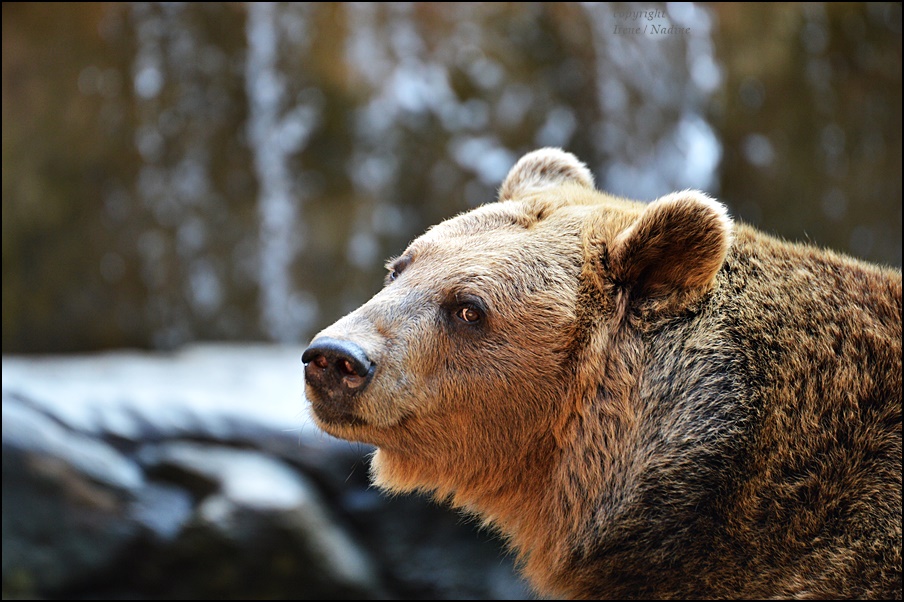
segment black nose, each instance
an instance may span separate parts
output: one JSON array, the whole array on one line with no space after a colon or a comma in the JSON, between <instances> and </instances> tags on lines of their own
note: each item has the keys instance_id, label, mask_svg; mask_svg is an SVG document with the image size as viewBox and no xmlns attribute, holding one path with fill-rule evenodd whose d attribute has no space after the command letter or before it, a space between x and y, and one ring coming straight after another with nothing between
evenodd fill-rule
<instances>
[{"instance_id":1,"label":"black nose","mask_svg":"<svg viewBox=\"0 0 904 602\"><path fill-rule=\"evenodd\" d=\"M305 374L306 382L322 394L331 398L344 397L361 391L367 386L374 371L375 365L360 346L350 341L324 337L314 340L302 355L302 360L305 364Z\"/></svg>"}]
</instances>

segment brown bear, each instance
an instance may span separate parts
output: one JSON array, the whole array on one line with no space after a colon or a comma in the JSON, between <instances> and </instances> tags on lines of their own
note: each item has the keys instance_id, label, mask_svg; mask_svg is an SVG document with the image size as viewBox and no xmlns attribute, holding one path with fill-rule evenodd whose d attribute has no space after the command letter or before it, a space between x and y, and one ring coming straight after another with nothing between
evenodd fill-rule
<instances>
[{"instance_id":1,"label":"brown bear","mask_svg":"<svg viewBox=\"0 0 904 602\"><path fill-rule=\"evenodd\" d=\"M498 200L434 226L389 264L386 286L367 303L319 334L304 354L307 399L322 430L339 437L374 444L373 479L390 492L423 490L477 515L504 534L519 555L526 575L542 595L576 598L647 598L902 597L901 273L809 246L782 241L730 220L723 205L694 190L670 194L647 205L618 199L595 190L589 170L573 156L558 149L542 149L522 157L503 182Z\"/></svg>"}]
</instances>

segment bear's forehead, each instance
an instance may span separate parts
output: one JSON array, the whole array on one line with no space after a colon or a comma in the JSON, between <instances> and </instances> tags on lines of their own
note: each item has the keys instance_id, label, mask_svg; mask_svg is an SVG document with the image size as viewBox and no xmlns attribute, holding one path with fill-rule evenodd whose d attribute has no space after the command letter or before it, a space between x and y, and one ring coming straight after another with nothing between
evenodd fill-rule
<instances>
[{"instance_id":1,"label":"bear's forehead","mask_svg":"<svg viewBox=\"0 0 904 602\"><path fill-rule=\"evenodd\" d=\"M521 234L535 231L540 234L545 228L538 229L539 224L563 231L577 228L586 216L589 208L585 205L572 205L559 202L555 197L547 198L537 196L520 201L508 201L486 204L446 220L430 228L420 239L429 240L467 236L489 236L503 234Z\"/></svg>"},{"instance_id":2,"label":"bear's forehead","mask_svg":"<svg viewBox=\"0 0 904 602\"><path fill-rule=\"evenodd\" d=\"M526 212L520 204L507 202L486 205L444 221L432 227L410 245L407 254L413 259L422 256L455 254L464 259L490 253L497 254L522 253L532 249L549 248L554 242L544 228L537 228L537 219ZM568 235L559 227L559 235ZM572 230L577 233L578 227L576 223Z\"/></svg>"},{"instance_id":3,"label":"bear's forehead","mask_svg":"<svg viewBox=\"0 0 904 602\"><path fill-rule=\"evenodd\" d=\"M429 240L434 238L477 235L491 235L506 232L520 232L536 230L538 225L540 231L547 229L565 232L578 228L592 214L596 214L597 219L626 223L638 217L647 204L621 199L598 191L576 186L562 186L549 190L544 190L519 199L486 204L442 222L430 228L422 238Z\"/></svg>"},{"instance_id":4,"label":"bear's forehead","mask_svg":"<svg viewBox=\"0 0 904 602\"><path fill-rule=\"evenodd\" d=\"M535 240L526 230L508 227L494 229L490 231L433 231L413 242L402 256L407 264L437 263L445 270L453 272L462 267L472 270L479 265L489 270L518 262L529 262L533 256L556 251Z\"/></svg>"},{"instance_id":5,"label":"bear's forehead","mask_svg":"<svg viewBox=\"0 0 904 602\"><path fill-rule=\"evenodd\" d=\"M446 237L477 235L498 231L523 231L529 226L531 221L522 203L511 202L501 203L497 202L479 207L473 210L446 220L430 228L423 238Z\"/></svg>"},{"instance_id":6,"label":"bear's forehead","mask_svg":"<svg viewBox=\"0 0 904 602\"><path fill-rule=\"evenodd\" d=\"M538 223L535 217L529 217L517 203L506 202L490 206L484 206L436 225L410 244L403 255L388 264L391 271L412 271L410 283L419 285L462 281L475 282L480 278L527 282L551 277L551 272L572 272L582 256L580 237L581 219L551 220L546 223Z\"/></svg>"},{"instance_id":7,"label":"bear's forehead","mask_svg":"<svg viewBox=\"0 0 904 602\"><path fill-rule=\"evenodd\" d=\"M582 254L582 230L590 215L594 213L593 223L614 222L616 232L642 211L642 204L628 202L594 191L573 187L562 187L521 199L487 204L439 223L411 243L401 258L405 267L410 263L436 262L444 270L467 266L470 270L482 266L490 271L505 266L527 269L535 265L573 265Z\"/></svg>"}]
</instances>

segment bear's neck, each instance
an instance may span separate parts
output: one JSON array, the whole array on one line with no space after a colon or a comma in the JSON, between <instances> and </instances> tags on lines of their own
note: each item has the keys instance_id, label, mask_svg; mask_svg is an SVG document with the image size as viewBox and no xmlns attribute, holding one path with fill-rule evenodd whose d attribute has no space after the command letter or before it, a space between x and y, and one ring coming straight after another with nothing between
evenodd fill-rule
<instances>
[{"instance_id":1,"label":"bear's neck","mask_svg":"<svg viewBox=\"0 0 904 602\"><path fill-rule=\"evenodd\" d=\"M530 580L543 591L568 593L563 580L574 558L590 551L572 549L573 542L587 542L586 532L593 527L583 519L596 515L604 489L611 490L593 477L601 474L598 458L581 457L582 461L575 465L573 447L581 444L573 440L564 445L560 438L550 433L538 437L523 448L529 451L520 454L490 455L468 461L444 462L381 447L374 456L372 466L374 481L380 487L395 492L425 492L476 515L486 524L498 529L518 555ZM569 425L579 438L587 428L579 424ZM463 467L473 467L468 473Z\"/></svg>"}]
</instances>

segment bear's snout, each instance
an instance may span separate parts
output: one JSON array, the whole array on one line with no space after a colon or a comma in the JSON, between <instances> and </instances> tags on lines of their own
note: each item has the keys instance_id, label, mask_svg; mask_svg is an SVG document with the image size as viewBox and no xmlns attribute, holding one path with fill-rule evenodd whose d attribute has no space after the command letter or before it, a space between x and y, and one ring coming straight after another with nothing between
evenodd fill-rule
<instances>
[{"instance_id":1,"label":"bear's snout","mask_svg":"<svg viewBox=\"0 0 904 602\"><path fill-rule=\"evenodd\" d=\"M376 366L364 350L354 342L328 337L319 337L303 352L302 359L305 365L305 378L307 385L313 388L322 401L328 401L341 404L353 395L359 393L365 389L370 381Z\"/></svg>"}]
</instances>

